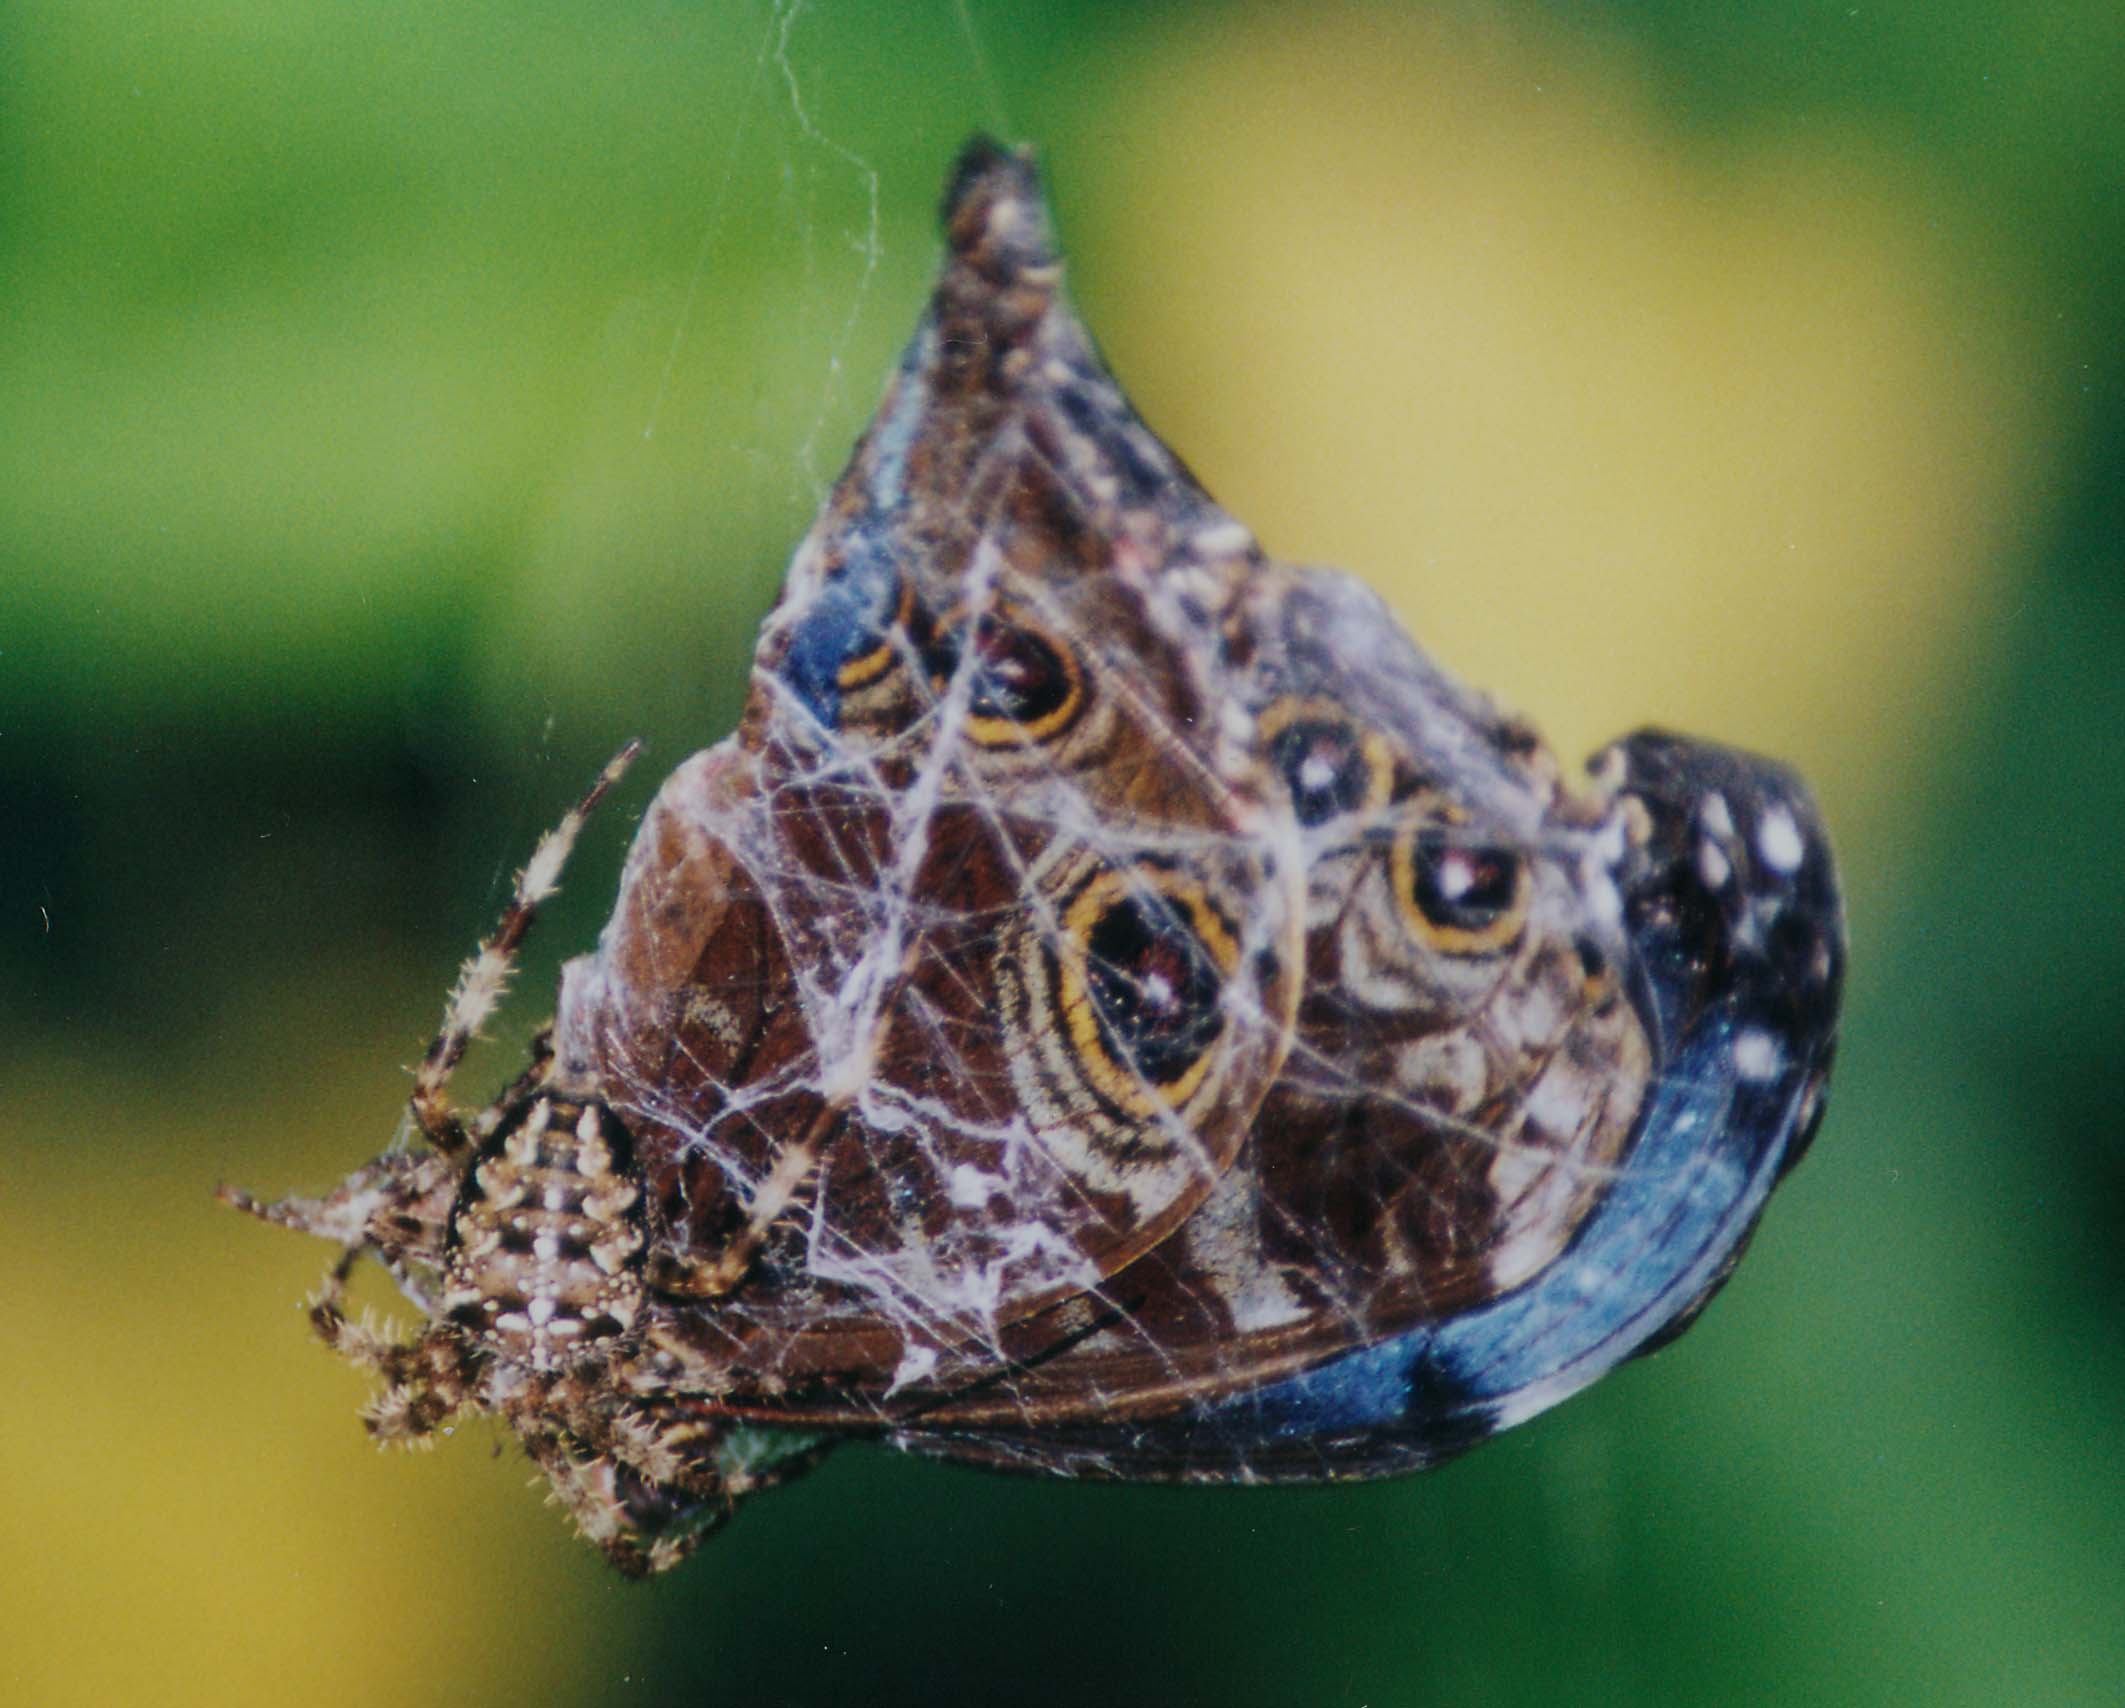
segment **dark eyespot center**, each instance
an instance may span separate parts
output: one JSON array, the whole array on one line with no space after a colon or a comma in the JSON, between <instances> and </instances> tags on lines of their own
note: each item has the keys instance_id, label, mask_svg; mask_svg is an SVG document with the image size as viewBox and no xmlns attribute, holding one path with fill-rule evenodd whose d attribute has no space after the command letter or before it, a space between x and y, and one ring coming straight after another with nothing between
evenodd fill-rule
<instances>
[{"instance_id":1,"label":"dark eyespot center","mask_svg":"<svg viewBox=\"0 0 2125 1708\"><path fill-rule=\"evenodd\" d=\"M1270 739L1271 762L1284 781L1300 825L1310 827L1356 809L1366 801L1372 785L1372 768L1356 732L1347 724L1321 719L1301 719L1285 725Z\"/></svg>"},{"instance_id":2,"label":"dark eyespot center","mask_svg":"<svg viewBox=\"0 0 2125 1708\"><path fill-rule=\"evenodd\" d=\"M1085 938L1086 982L1103 1043L1110 1056L1157 1086L1178 1081L1214 1043L1222 1028L1222 974L1209 949L1175 906L1160 897L1131 895L1116 902L1100 916Z\"/></svg>"},{"instance_id":3,"label":"dark eyespot center","mask_svg":"<svg viewBox=\"0 0 2125 1708\"><path fill-rule=\"evenodd\" d=\"M1036 727L1066 710L1077 690L1076 676L1056 645L1035 631L987 613L973 625L967 704L970 717ZM963 649L969 644L964 625L941 633L926 651L925 662L934 682L944 689L962 668Z\"/></svg>"},{"instance_id":4,"label":"dark eyespot center","mask_svg":"<svg viewBox=\"0 0 2125 1708\"><path fill-rule=\"evenodd\" d=\"M1474 932L1488 929L1515 906L1519 893L1521 865L1518 857L1511 849L1459 843L1442 831L1419 832L1412 867L1411 900L1426 919L1445 929Z\"/></svg>"}]
</instances>

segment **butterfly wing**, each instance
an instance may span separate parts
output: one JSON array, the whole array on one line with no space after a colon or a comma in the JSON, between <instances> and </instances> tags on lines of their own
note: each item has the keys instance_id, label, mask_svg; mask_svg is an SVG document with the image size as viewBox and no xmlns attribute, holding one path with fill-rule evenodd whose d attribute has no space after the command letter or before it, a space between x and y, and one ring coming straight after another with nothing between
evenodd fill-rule
<instances>
[{"instance_id":1,"label":"butterfly wing","mask_svg":"<svg viewBox=\"0 0 2125 1708\"><path fill-rule=\"evenodd\" d=\"M1009 1325L1122 1269L1182 1225L1230 1167L1289 1046L1301 974L1302 872L1276 796L1230 710L1240 682L1224 637L1260 554L1131 412L1060 293L1060 272L1027 163L997 150L972 157L947 210L950 253L937 291L881 410L796 560L762 639L741 730L673 775L649 812L599 955L569 972L557 1035L636 1128L672 1247L738 1272L694 1322L696 1359L776 1386L862 1371L889 1382L936 1369L993 1366Z\"/></svg>"},{"instance_id":2,"label":"butterfly wing","mask_svg":"<svg viewBox=\"0 0 2125 1708\"><path fill-rule=\"evenodd\" d=\"M1069 1408L1062 1393L1105 1386L1116 1371L1071 1367L1071 1358L1123 1351L1116 1327L1034 1372L1014 1398L1045 1412L1036 1431L991 1398L936 1407L895 1438L913 1450L1001 1465L1037 1464L1091 1476L1300 1478L1393 1473L1437 1462L1568 1397L1620 1362L1680 1334L1732 1272L1777 1180L1802 1156L1819 1124L1834 1045L1844 957L1842 912L1827 842L1807 791L1784 767L1708 744L1650 732L1621 741L1596 760L1596 771L1631 831L1615 870L1624 911L1628 983L1653 1056L1622 1152L1557 1256L1518 1285L1412 1321L1396 1332L1353 1335L1342 1349L1292 1368L1278 1337L1242 1336L1228 1345L1213 1374L1143 1406L1129 1387L1108 1388L1108 1404Z\"/></svg>"}]
</instances>

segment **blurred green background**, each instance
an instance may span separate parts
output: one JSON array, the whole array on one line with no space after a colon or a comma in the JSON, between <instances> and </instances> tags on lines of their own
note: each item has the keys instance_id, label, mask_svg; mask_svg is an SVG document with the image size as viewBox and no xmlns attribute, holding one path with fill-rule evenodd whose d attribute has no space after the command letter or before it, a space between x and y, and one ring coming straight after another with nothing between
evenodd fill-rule
<instances>
[{"instance_id":1,"label":"blurred green background","mask_svg":"<svg viewBox=\"0 0 2125 1708\"><path fill-rule=\"evenodd\" d=\"M2125 17L2113 0L1383 5L789 4L13 0L0 15L0 1692L9 1702L535 1702L2110 1703L2125 1693L2125 1167L2114 1091L2125 980L2125 341ZM1042 148L1084 311L1148 416L1274 551L1364 572L1449 665L1540 719L1568 755L1655 720L1789 755L1817 781L1846 858L1854 943L1849 1025L1829 1122L1732 1289L1679 1346L1442 1473L1368 1489L1182 1492L1013 1482L855 1449L753 1508L680 1574L629 1590L540 1506L520 1456L479 1427L425 1457L377 1455L353 1421L364 1383L306 1340L296 1305L327 1255L214 1208L214 1181L315 1189L384 1146L445 989L538 833L627 735L652 753L590 836L471 1089L503 1076L607 906L629 826L665 769L728 729L757 619L921 304L942 170L977 127Z\"/></svg>"}]
</instances>

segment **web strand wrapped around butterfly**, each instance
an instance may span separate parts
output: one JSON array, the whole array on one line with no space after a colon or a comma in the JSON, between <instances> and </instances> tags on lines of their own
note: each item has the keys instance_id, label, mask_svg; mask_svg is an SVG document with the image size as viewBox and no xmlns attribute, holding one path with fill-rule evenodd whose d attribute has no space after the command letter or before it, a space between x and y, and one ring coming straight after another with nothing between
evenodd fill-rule
<instances>
[{"instance_id":1,"label":"web strand wrapped around butterfly","mask_svg":"<svg viewBox=\"0 0 2125 1708\"><path fill-rule=\"evenodd\" d=\"M230 1201L343 1248L312 1317L322 1337L382 1380L367 1419L380 1438L420 1442L461 1412L505 1419L587 1535L631 1575L671 1566L751 1494L858 1436L962 1461L1083 1476L1244 1481L1386 1475L1435 1463L1544 1408L1684 1327L1721 1283L1819 1119L1842 981L1842 921L1828 846L1803 785L1774 763L1652 732L1606 748L1574 791L1535 733L1432 665L1362 585L1272 561L1137 418L1071 311L1029 158L977 141L949 184L943 273L880 410L799 551L760 642L739 730L677 767L647 811L597 950L565 967L556 1019L521 1078L474 1115L449 1104L446 1084L586 816L633 754L623 754L533 860L501 925L468 969L412 1097L424 1150L387 1153L322 1200ZM339 1288L361 1255L377 1256L424 1319L404 1341L348 1323Z\"/></svg>"}]
</instances>

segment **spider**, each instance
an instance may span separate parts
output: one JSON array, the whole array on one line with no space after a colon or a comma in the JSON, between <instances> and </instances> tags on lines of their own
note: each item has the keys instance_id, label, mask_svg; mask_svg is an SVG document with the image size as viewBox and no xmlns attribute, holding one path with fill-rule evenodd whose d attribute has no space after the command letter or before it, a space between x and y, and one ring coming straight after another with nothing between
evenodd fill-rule
<instances>
[{"instance_id":1,"label":"spider","mask_svg":"<svg viewBox=\"0 0 2125 1708\"><path fill-rule=\"evenodd\" d=\"M450 1099L450 1082L468 1047L504 996L524 937L551 895L583 826L640 751L631 741L533 851L495 928L460 972L439 1029L416 1067L406 1122L426 1148L393 1148L322 1198L267 1201L223 1185L220 1201L273 1224L333 1241L343 1250L306 1306L318 1338L382 1384L362 1415L381 1443L427 1447L461 1413L496 1414L512 1425L583 1533L633 1576L664 1569L725 1520L738 1496L784 1474L722 1453L726 1432L710 1420L676 1421L624 1392L614 1367L638 1349L654 1271L659 1290L697 1298L729 1289L761 1235L750 1229L717 1264L695 1268L665 1252L651 1265L652 1230L631 1136L592 1082L557 1068L549 1025L534 1038L529 1065L486 1107L468 1115ZM427 1320L410 1338L348 1316L344 1292L363 1255L373 1255Z\"/></svg>"}]
</instances>

